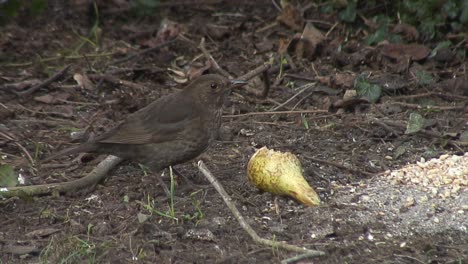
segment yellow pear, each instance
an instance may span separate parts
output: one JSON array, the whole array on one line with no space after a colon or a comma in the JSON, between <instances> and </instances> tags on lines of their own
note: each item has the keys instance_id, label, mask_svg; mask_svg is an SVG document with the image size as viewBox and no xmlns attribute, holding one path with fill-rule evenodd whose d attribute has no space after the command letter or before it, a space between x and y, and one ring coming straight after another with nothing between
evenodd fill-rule
<instances>
[{"instance_id":1,"label":"yellow pear","mask_svg":"<svg viewBox=\"0 0 468 264\"><path fill-rule=\"evenodd\" d=\"M247 171L247 175L251 183L258 187L261 190L276 194L290 196L302 203L308 206L317 206L320 202L320 198L314 190L303 177L301 164L299 160L294 154L287 152L285 153L268 149L267 147L263 147L256 152L251 158L248 164Z\"/></svg>"}]
</instances>

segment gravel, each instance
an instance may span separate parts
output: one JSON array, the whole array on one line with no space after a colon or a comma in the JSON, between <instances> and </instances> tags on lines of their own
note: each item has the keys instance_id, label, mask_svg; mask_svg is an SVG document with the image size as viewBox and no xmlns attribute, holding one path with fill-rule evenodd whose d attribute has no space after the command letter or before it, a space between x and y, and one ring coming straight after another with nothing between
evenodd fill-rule
<instances>
[{"instance_id":1,"label":"gravel","mask_svg":"<svg viewBox=\"0 0 468 264\"><path fill-rule=\"evenodd\" d=\"M411 236L415 233L422 233L431 234L451 231L468 235L468 191L467 187L468 177L468 152L464 156L444 155L437 159L427 161L423 159L415 164L410 164L398 170L385 172L382 176L376 177L363 184L341 188L335 198L339 202L352 205L364 206L367 210L359 210L350 216L350 220L358 222L373 222L378 221L384 224L389 235Z\"/></svg>"}]
</instances>

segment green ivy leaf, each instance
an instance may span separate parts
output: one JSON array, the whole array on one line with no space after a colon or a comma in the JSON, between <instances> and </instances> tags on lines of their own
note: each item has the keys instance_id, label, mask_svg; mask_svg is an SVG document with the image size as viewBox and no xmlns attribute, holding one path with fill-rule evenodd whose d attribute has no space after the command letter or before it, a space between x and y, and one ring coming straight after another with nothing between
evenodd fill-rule
<instances>
[{"instance_id":1,"label":"green ivy leaf","mask_svg":"<svg viewBox=\"0 0 468 264\"><path fill-rule=\"evenodd\" d=\"M371 45L373 45L383 41L384 40L385 40L388 35L388 31L386 26L383 26L378 29L372 34L368 35L368 36L365 41L366 41L366 44Z\"/></svg>"},{"instance_id":2,"label":"green ivy leaf","mask_svg":"<svg viewBox=\"0 0 468 264\"><path fill-rule=\"evenodd\" d=\"M356 11L356 3L355 1L351 1L344 10L340 11L339 16L339 17L342 21L350 23L355 21L357 12Z\"/></svg>"},{"instance_id":3,"label":"green ivy leaf","mask_svg":"<svg viewBox=\"0 0 468 264\"><path fill-rule=\"evenodd\" d=\"M417 73L416 71L416 76L418 80L417 80L419 85L423 86L428 85L433 83L434 81L433 77L428 72L424 71L418 71Z\"/></svg>"},{"instance_id":4,"label":"green ivy leaf","mask_svg":"<svg viewBox=\"0 0 468 264\"><path fill-rule=\"evenodd\" d=\"M397 147L394 153L393 158L395 160L396 160L407 151L406 146L402 145L401 145Z\"/></svg>"},{"instance_id":5,"label":"green ivy leaf","mask_svg":"<svg viewBox=\"0 0 468 264\"><path fill-rule=\"evenodd\" d=\"M408 121L407 126L405 133L406 134L412 134L418 132L423 128L425 121L425 119L418 113L412 112L414 113L411 113Z\"/></svg>"},{"instance_id":6,"label":"green ivy leaf","mask_svg":"<svg viewBox=\"0 0 468 264\"><path fill-rule=\"evenodd\" d=\"M377 102L380 97L382 93L382 89L379 85L375 84L371 84L363 75L361 75L356 78L354 85L355 90L356 89L357 94L363 98L365 98L369 101L373 103Z\"/></svg>"},{"instance_id":7,"label":"green ivy leaf","mask_svg":"<svg viewBox=\"0 0 468 264\"><path fill-rule=\"evenodd\" d=\"M0 186L3 187L13 187L18 185L18 176L14 171L12 166L8 164L3 164L5 165L0 165Z\"/></svg>"},{"instance_id":8,"label":"green ivy leaf","mask_svg":"<svg viewBox=\"0 0 468 264\"><path fill-rule=\"evenodd\" d=\"M443 41L438 43L438 44L431 52L429 56L429 58L430 58L434 57L437 53L439 49L447 48L451 47L452 44L451 41L447 40L448 41Z\"/></svg>"},{"instance_id":9,"label":"green ivy leaf","mask_svg":"<svg viewBox=\"0 0 468 264\"><path fill-rule=\"evenodd\" d=\"M468 142L468 131L464 131L460 136L460 141L464 142Z\"/></svg>"}]
</instances>

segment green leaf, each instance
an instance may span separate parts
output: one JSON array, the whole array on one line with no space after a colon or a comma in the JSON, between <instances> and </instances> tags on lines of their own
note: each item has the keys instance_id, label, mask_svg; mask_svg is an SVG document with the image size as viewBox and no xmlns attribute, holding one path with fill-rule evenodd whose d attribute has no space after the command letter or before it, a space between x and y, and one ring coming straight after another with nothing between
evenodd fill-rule
<instances>
[{"instance_id":1,"label":"green leaf","mask_svg":"<svg viewBox=\"0 0 468 264\"><path fill-rule=\"evenodd\" d=\"M47 0L32 0L31 3L31 11L33 15L37 15L40 14L46 9L47 5Z\"/></svg>"},{"instance_id":2,"label":"green leaf","mask_svg":"<svg viewBox=\"0 0 468 264\"><path fill-rule=\"evenodd\" d=\"M459 7L458 7L456 2L452 0L448 0L450 1L446 1L442 8L442 9L449 18L453 19L457 17L459 11Z\"/></svg>"},{"instance_id":3,"label":"green leaf","mask_svg":"<svg viewBox=\"0 0 468 264\"><path fill-rule=\"evenodd\" d=\"M339 17L342 21L352 23L350 22L354 22L356 17L357 12L356 11L356 3L355 1L351 1L344 10L343 10L339 13Z\"/></svg>"},{"instance_id":4,"label":"green leaf","mask_svg":"<svg viewBox=\"0 0 468 264\"><path fill-rule=\"evenodd\" d=\"M3 187L13 187L18 185L18 176L14 171L12 166L7 164L3 164L5 165L0 165L0 186Z\"/></svg>"},{"instance_id":5,"label":"green leaf","mask_svg":"<svg viewBox=\"0 0 468 264\"><path fill-rule=\"evenodd\" d=\"M414 113L411 113L408 121L407 126L405 133L406 134L412 134L418 132L423 128L425 121L425 119L418 113L412 112Z\"/></svg>"},{"instance_id":6,"label":"green leaf","mask_svg":"<svg viewBox=\"0 0 468 264\"><path fill-rule=\"evenodd\" d=\"M301 117L303 124L306 130L307 129L308 131L309 127L309 124L305 116L306 115L301 115Z\"/></svg>"},{"instance_id":7,"label":"green leaf","mask_svg":"<svg viewBox=\"0 0 468 264\"><path fill-rule=\"evenodd\" d=\"M394 153L393 158L395 160L396 160L407 151L406 146L402 145L401 145L397 147Z\"/></svg>"},{"instance_id":8,"label":"green leaf","mask_svg":"<svg viewBox=\"0 0 468 264\"><path fill-rule=\"evenodd\" d=\"M424 71L418 71L420 72L416 72L416 74L415 74L418 80L417 80L419 85L423 86L428 85L433 83L434 81L433 77L428 72Z\"/></svg>"},{"instance_id":9,"label":"green leaf","mask_svg":"<svg viewBox=\"0 0 468 264\"><path fill-rule=\"evenodd\" d=\"M439 42L437 46L432 50L430 56L429 54L429 58L430 58L434 57L437 53L439 49L447 48L451 47L452 44L451 41L448 40L446 41Z\"/></svg>"},{"instance_id":10,"label":"green leaf","mask_svg":"<svg viewBox=\"0 0 468 264\"><path fill-rule=\"evenodd\" d=\"M460 136L460 141L464 142L468 142L468 131L464 131Z\"/></svg>"},{"instance_id":11,"label":"green leaf","mask_svg":"<svg viewBox=\"0 0 468 264\"><path fill-rule=\"evenodd\" d=\"M368 35L368 36L365 41L366 41L366 44L371 45L377 44L377 43L381 42L387 38L388 32L387 27L381 27L372 34Z\"/></svg>"},{"instance_id":12,"label":"green leaf","mask_svg":"<svg viewBox=\"0 0 468 264\"><path fill-rule=\"evenodd\" d=\"M22 6L20 1L16 0L9 0L11 1L7 1L0 6L2 11L9 17L13 17L17 16Z\"/></svg>"},{"instance_id":13,"label":"green leaf","mask_svg":"<svg viewBox=\"0 0 468 264\"><path fill-rule=\"evenodd\" d=\"M363 75L361 75L356 78L354 85L355 90L356 89L357 94L363 98L364 98L373 103L377 102L380 97L382 93L382 89L379 85L375 84L371 84Z\"/></svg>"},{"instance_id":14,"label":"green leaf","mask_svg":"<svg viewBox=\"0 0 468 264\"><path fill-rule=\"evenodd\" d=\"M460 15L459 20L462 24L467 25L468 23L468 1L464 1L464 6L463 4L462 10Z\"/></svg>"}]
</instances>

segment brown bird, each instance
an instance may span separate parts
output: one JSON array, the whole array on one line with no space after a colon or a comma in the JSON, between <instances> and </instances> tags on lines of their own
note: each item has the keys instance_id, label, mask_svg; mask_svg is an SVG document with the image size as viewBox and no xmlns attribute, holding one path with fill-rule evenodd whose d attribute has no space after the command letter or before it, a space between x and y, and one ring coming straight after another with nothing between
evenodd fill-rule
<instances>
[{"instance_id":1,"label":"brown bird","mask_svg":"<svg viewBox=\"0 0 468 264\"><path fill-rule=\"evenodd\" d=\"M218 133L221 123L222 106L231 88L247 83L239 80L229 80L219 75L209 74L196 79L181 91L158 99L147 106L130 115L119 125L91 141L78 146L67 149L49 157L45 161L51 160L59 156L83 152L89 152L103 154L111 154L122 158L139 162L149 166L155 173L167 167L188 161L196 157L205 151Z\"/></svg>"}]
</instances>

